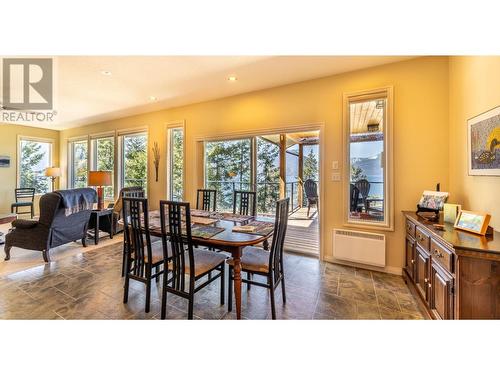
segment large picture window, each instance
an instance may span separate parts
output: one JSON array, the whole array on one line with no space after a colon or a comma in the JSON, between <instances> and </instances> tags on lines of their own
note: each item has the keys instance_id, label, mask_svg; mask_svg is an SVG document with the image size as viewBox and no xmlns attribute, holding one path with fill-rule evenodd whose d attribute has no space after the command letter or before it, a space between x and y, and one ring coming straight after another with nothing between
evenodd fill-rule
<instances>
[{"instance_id":1,"label":"large picture window","mask_svg":"<svg viewBox=\"0 0 500 375\"><path fill-rule=\"evenodd\" d=\"M121 141L120 186L123 187L142 186L146 192L147 190L147 158L148 138L147 133L135 133L121 136Z\"/></svg>"},{"instance_id":2,"label":"large picture window","mask_svg":"<svg viewBox=\"0 0 500 375\"><path fill-rule=\"evenodd\" d=\"M114 145L115 143L113 135L103 137L93 138L91 142L92 152L92 166L91 170L96 171L109 171L114 172ZM107 200L112 200L114 197L114 186L106 186L104 189L104 198ZM114 181L114 178L111 179Z\"/></svg>"},{"instance_id":3,"label":"large picture window","mask_svg":"<svg viewBox=\"0 0 500 375\"><path fill-rule=\"evenodd\" d=\"M169 142L169 178L168 182L169 198L172 200L181 201L183 200L184 184L184 180L183 176L184 170L184 127L178 127L176 128L170 128L168 132Z\"/></svg>"},{"instance_id":4,"label":"large picture window","mask_svg":"<svg viewBox=\"0 0 500 375\"><path fill-rule=\"evenodd\" d=\"M346 110L347 114L346 125L347 158L346 179L348 183L346 187L347 202L347 221L352 224L371 225L386 227L392 227L390 175L391 171L391 146L390 137L391 133L390 90L382 90L375 92L346 97Z\"/></svg>"},{"instance_id":5,"label":"large picture window","mask_svg":"<svg viewBox=\"0 0 500 375\"><path fill-rule=\"evenodd\" d=\"M21 138L19 142L19 155L18 178L18 184L20 188L34 188L36 194L43 194L51 191L51 186L50 179L45 176L45 169L52 165L52 143L48 141Z\"/></svg>"},{"instance_id":6,"label":"large picture window","mask_svg":"<svg viewBox=\"0 0 500 375\"><path fill-rule=\"evenodd\" d=\"M87 186L88 170L88 139L82 139L69 142L70 163L69 174L69 184L70 188L82 188Z\"/></svg>"}]
</instances>

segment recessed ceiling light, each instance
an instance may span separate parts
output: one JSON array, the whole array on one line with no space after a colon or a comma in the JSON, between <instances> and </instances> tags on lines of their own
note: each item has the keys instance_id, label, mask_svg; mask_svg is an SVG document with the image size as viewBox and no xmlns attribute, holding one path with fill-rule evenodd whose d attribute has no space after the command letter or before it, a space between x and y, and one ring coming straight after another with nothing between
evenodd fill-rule
<instances>
[{"instance_id":1,"label":"recessed ceiling light","mask_svg":"<svg viewBox=\"0 0 500 375\"><path fill-rule=\"evenodd\" d=\"M158 98L154 96L150 96L149 99L151 101L156 101Z\"/></svg>"},{"instance_id":2,"label":"recessed ceiling light","mask_svg":"<svg viewBox=\"0 0 500 375\"><path fill-rule=\"evenodd\" d=\"M110 76L113 74L109 71L103 70L105 71L101 71L101 74L106 76Z\"/></svg>"},{"instance_id":3,"label":"recessed ceiling light","mask_svg":"<svg viewBox=\"0 0 500 375\"><path fill-rule=\"evenodd\" d=\"M232 82L237 81L237 77L233 75L234 76L229 76L227 79Z\"/></svg>"}]
</instances>

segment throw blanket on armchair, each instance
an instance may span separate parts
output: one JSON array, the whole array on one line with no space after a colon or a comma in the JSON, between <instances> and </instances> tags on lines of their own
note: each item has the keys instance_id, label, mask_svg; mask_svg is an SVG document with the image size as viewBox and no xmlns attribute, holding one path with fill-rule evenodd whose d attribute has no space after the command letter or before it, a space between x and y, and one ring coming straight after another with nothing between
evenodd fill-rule
<instances>
[{"instance_id":1,"label":"throw blanket on armchair","mask_svg":"<svg viewBox=\"0 0 500 375\"><path fill-rule=\"evenodd\" d=\"M81 188L79 189L63 190L59 190L55 192L61 196L63 204L65 208L65 215L68 216L75 213L79 212L83 210L90 210L93 208L93 204L97 202L97 194L95 190L91 188Z\"/></svg>"}]
</instances>

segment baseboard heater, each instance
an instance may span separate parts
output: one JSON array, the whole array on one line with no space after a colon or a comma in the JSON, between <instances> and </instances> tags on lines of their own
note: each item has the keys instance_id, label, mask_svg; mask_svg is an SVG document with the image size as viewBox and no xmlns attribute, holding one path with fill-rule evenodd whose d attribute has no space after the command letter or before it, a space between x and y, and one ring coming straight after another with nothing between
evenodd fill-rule
<instances>
[{"instance_id":1,"label":"baseboard heater","mask_svg":"<svg viewBox=\"0 0 500 375\"><path fill-rule=\"evenodd\" d=\"M365 232L341 229L333 229L333 257L340 260L381 267L385 267L386 262L385 249L386 248L385 235Z\"/></svg>"}]
</instances>

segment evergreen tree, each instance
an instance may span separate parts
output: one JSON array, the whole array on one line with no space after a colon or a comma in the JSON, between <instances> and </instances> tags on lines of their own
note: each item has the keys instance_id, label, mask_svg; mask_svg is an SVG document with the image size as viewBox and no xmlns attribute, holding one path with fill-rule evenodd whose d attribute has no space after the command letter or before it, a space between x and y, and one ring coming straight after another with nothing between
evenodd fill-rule
<instances>
[{"instance_id":1,"label":"evergreen tree","mask_svg":"<svg viewBox=\"0 0 500 375\"><path fill-rule=\"evenodd\" d=\"M317 181L319 177L318 174L319 169L318 166L318 161L314 152L313 148L311 147L309 151L308 155L305 156L303 162L303 180L311 179L315 181Z\"/></svg>"},{"instance_id":2,"label":"evergreen tree","mask_svg":"<svg viewBox=\"0 0 500 375\"><path fill-rule=\"evenodd\" d=\"M258 138L257 147L257 166L258 170L257 187L257 200L258 212L266 213L274 211L275 203L279 198L279 165L277 165L276 161L279 157L279 146L261 138Z\"/></svg>"},{"instance_id":3,"label":"evergreen tree","mask_svg":"<svg viewBox=\"0 0 500 375\"><path fill-rule=\"evenodd\" d=\"M45 152L41 150L41 144L33 141L22 141L21 148L20 187L29 188L35 188L35 193L45 193L49 191L49 182L48 178L44 177L44 168L40 168L39 165L45 156Z\"/></svg>"},{"instance_id":4,"label":"evergreen tree","mask_svg":"<svg viewBox=\"0 0 500 375\"><path fill-rule=\"evenodd\" d=\"M173 148L172 153L172 191L174 200L181 200L183 193L183 132L175 129L172 133L172 144Z\"/></svg>"},{"instance_id":5,"label":"evergreen tree","mask_svg":"<svg viewBox=\"0 0 500 375\"><path fill-rule=\"evenodd\" d=\"M360 167L353 165L351 165L351 182L356 182L362 179L367 179L367 177L364 173L364 171Z\"/></svg>"},{"instance_id":6,"label":"evergreen tree","mask_svg":"<svg viewBox=\"0 0 500 375\"><path fill-rule=\"evenodd\" d=\"M124 170L125 187L132 186L142 186L146 191L147 179L147 137L143 135L138 136L125 137Z\"/></svg>"}]
</instances>

